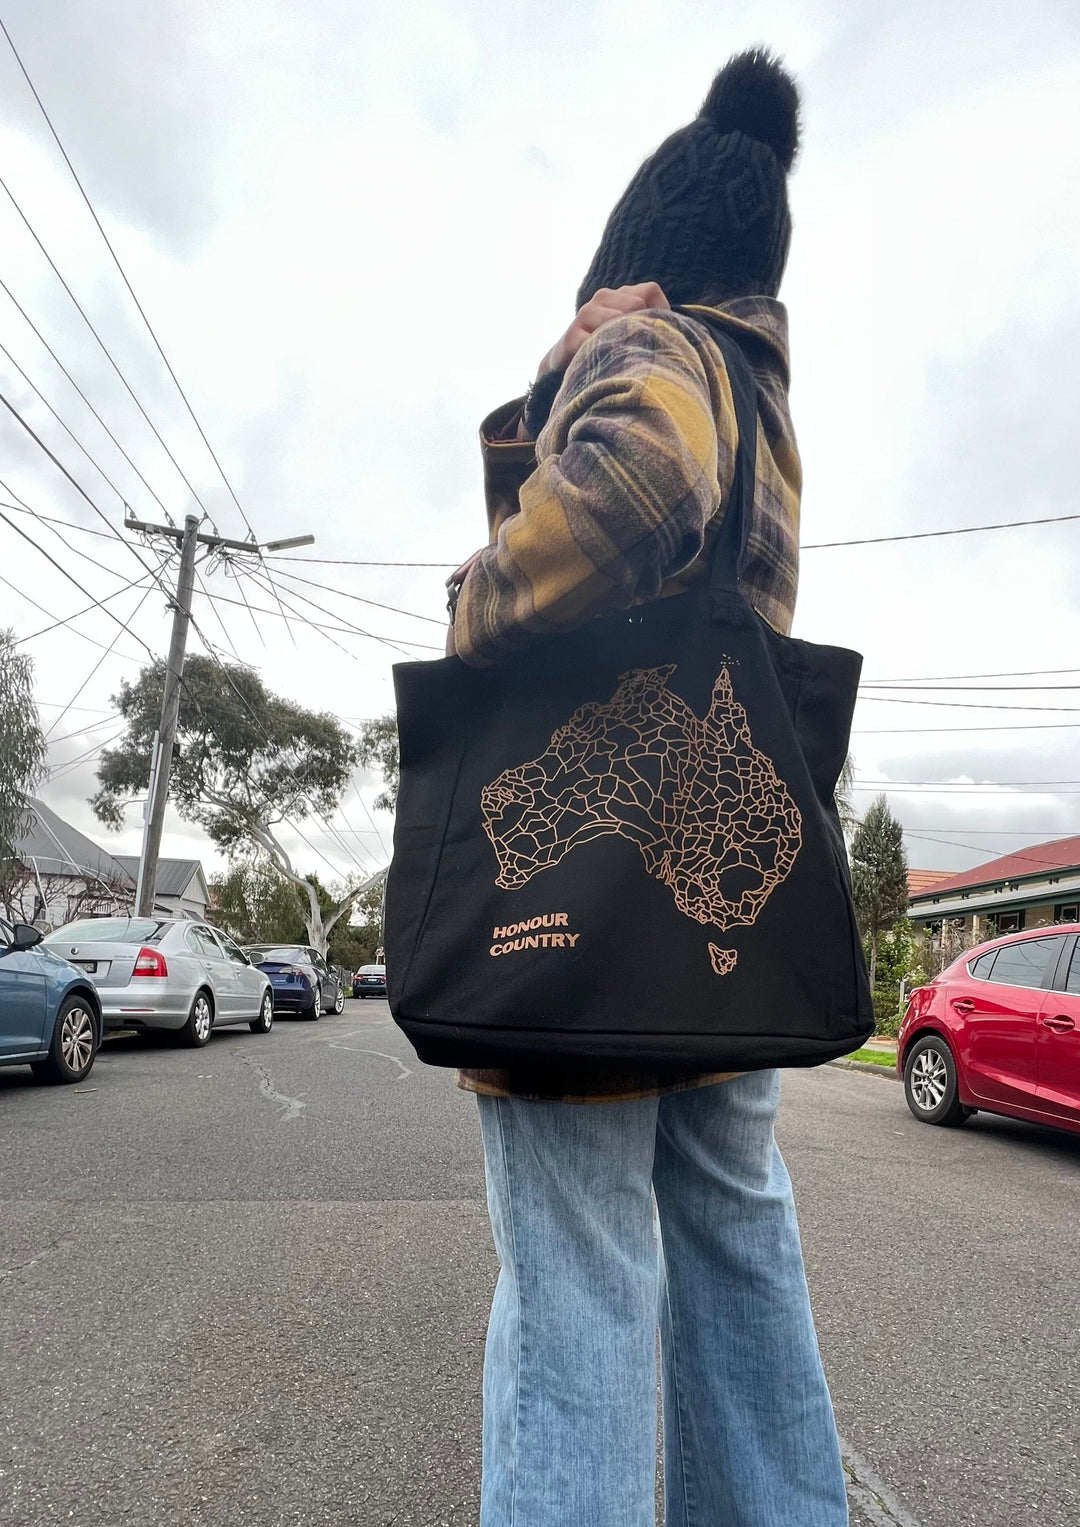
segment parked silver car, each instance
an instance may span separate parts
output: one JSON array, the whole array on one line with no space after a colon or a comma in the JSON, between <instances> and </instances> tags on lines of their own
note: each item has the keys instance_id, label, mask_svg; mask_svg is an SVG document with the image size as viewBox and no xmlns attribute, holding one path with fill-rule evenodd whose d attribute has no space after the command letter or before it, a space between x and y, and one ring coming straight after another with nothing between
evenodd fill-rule
<instances>
[{"instance_id":1,"label":"parked silver car","mask_svg":"<svg viewBox=\"0 0 1080 1527\"><path fill-rule=\"evenodd\" d=\"M268 1034L273 1026L274 999L269 980L225 934L203 922L156 918L101 918L76 921L47 936L43 944L89 975L100 998L105 1029L175 1030L193 1047L207 1044L213 1028L247 1021L252 1032Z\"/></svg>"}]
</instances>

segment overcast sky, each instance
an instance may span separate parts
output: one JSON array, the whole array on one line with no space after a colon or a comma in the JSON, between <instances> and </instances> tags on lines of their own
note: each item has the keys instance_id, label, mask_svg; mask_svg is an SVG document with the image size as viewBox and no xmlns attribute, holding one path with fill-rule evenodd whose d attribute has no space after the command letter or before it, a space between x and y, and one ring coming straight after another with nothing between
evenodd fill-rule
<instances>
[{"instance_id":1,"label":"overcast sky","mask_svg":"<svg viewBox=\"0 0 1080 1527\"><path fill-rule=\"evenodd\" d=\"M645 153L694 114L715 70L732 51L762 40L785 54L805 92L804 151L790 187L796 229L783 296L791 313L794 416L805 465L804 543L1078 513L1074 461L1080 375L1080 10L1074 0L743 3L551 3L542 10L483 0L303 0L7 0L0 13L259 538L314 532L311 557L457 564L485 539L476 427L490 407L520 392L563 327L609 209ZM868 681L1005 673L985 685L1058 686L986 693L918 691L860 701L853 742L863 807L879 781L906 827L912 866L951 869L1080 828L1080 686L1080 667L1057 676L1016 674L1080 665L1080 523L805 553L795 634L861 649ZM11 54L0 39L0 172L223 535L244 536L245 526L139 320ZM0 290L0 339L142 518L189 512L191 495L0 189L0 275L145 476L145 487ZM256 666L273 690L354 720L390 709L392 648L348 630L309 630L239 608L236 579L215 573L195 615L210 642ZM49 804L93 836L94 757L76 759L115 734L110 697L146 653L108 618L101 610L29 642L47 726L104 659L51 734ZM280 569L332 585L334 593L280 581L311 619L370 631L418 656L441 635L443 569L282 564ZM1 523L0 622L24 638L88 602L26 542ZM9 415L0 425L3 482L41 514L105 528ZM9 516L99 598L139 573L119 544ZM118 497L0 353L0 387L115 525L124 518ZM386 861L355 793L331 835L309 823L322 875ZM156 651L165 652L169 620L159 593L118 596L114 609ZM199 834L171 818L162 851L216 861ZM104 839L115 852L138 852L138 807L124 836ZM427 616L428 623L355 602L347 593ZM274 611L272 595L247 584L251 604ZM1013 782L1055 782L1039 795Z\"/></svg>"}]
</instances>

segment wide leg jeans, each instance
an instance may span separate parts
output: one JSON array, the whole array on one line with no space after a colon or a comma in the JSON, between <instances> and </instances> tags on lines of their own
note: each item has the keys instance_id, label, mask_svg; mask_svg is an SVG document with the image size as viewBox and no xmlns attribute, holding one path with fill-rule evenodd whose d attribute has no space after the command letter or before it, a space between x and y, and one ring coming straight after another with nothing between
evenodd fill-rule
<instances>
[{"instance_id":1,"label":"wide leg jeans","mask_svg":"<svg viewBox=\"0 0 1080 1527\"><path fill-rule=\"evenodd\" d=\"M848 1517L836 1429L814 1331L790 1182L773 1136L780 1077L764 1070L712 1086L622 1103L574 1104L479 1097L491 1222L501 1267L490 1319L485 1361L481 1527L655 1527L656 1411L656 1326L661 1336L666 1527L845 1527Z\"/></svg>"}]
</instances>

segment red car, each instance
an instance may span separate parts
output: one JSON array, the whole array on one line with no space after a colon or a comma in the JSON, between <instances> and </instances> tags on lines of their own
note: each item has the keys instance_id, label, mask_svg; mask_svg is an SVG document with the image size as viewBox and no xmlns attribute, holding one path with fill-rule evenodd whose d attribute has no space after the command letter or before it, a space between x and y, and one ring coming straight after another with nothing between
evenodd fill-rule
<instances>
[{"instance_id":1,"label":"red car","mask_svg":"<svg viewBox=\"0 0 1080 1527\"><path fill-rule=\"evenodd\" d=\"M979 1109L1080 1132L1080 923L1000 938L967 951L929 984L913 991L899 1034L897 1063L911 1111L920 1122L957 1126Z\"/></svg>"}]
</instances>

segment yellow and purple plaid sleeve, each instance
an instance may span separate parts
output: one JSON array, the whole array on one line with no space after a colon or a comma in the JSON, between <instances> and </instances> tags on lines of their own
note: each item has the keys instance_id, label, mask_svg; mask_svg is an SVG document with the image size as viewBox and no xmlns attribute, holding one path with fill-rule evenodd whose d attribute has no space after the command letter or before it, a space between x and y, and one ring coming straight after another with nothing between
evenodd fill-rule
<instances>
[{"instance_id":1,"label":"yellow and purple plaid sleeve","mask_svg":"<svg viewBox=\"0 0 1080 1527\"><path fill-rule=\"evenodd\" d=\"M483 551L463 586L455 618L455 648L465 663L486 667L538 636L576 628L597 614L657 598L665 581L695 561L704 546L706 528L730 485L737 442L730 388L720 354L700 325L678 313L657 311L610 321L585 344L572 362L549 419L536 444L536 468L518 488L518 513L493 517L494 543Z\"/></svg>"}]
</instances>

